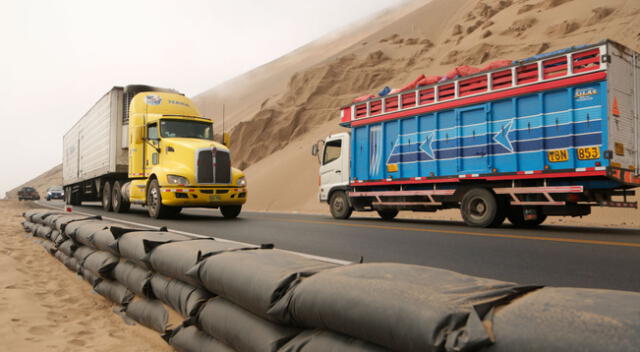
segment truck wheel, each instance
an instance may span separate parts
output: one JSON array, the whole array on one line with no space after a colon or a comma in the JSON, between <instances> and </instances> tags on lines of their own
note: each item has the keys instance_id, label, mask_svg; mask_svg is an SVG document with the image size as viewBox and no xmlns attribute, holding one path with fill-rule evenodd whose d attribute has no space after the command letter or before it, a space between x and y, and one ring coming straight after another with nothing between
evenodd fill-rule
<instances>
[{"instance_id":1,"label":"truck wheel","mask_svg":"<svg viewBox=\"0 0 640 352\"><path fill-rule=\"evenodd\" d=\"M114 212L119 213L124 213L128 212L130 208L130 204L129 200L124 198L122 194L121 184L120 181L116 181L113 185L112 196L112 207Z\"/></svg>"},{"instance_id":2,"label":"truck wheel","mask_svg":"<svg viewBox=\"0 0 640 352\"><path fill-rule=\"evenodd\" d=\"M157 180L155 178L150 182L147 193L147 198L146 202L148 211L150 217L157 219L164 218L170 215L171 213L170 207L166 206L162 204L161 191Z\"/></svg>"},{"instance_id":3,"label":"truck wheel","mask_svg":"<svg viewBox=\"0 0 640 352\"><path fill-rule=\"evenodd\" d=\"M70 197L70 204L74 206L80 206L82 203L82 197L80 191L76 192L71 192Z\"/></svg>"},{"instance_id":4,"label":"truck wheel","mask_svg":"<svg viewBox=\"0 0 640 352\"><path fill-rule=\"evenodd\" d=\"M464 196L461 203L461 214L466 224L473 227L495 227L500 225L504 222L505 216L504 208L501 200L497 199L495 195L487 189L481 188L474 188L467 192Z\"/></svg>"},{"instance_id":5,"label":"truck wheel","mask_svg":"<svg viewBox=\"0 0 640 352\"><path fill-rule=\"evenodd\" d=\"M336 191L336 192L332 194L329 204L330 206L330 211L333 217L337 219L347 219L351 216L352 212L352 208L350 206L348 201L347 196L344 192L340 191Z\"/></svg>"},{"instance_id":6,"label":"truck wheel","mask_svg":"<svg viewBox=\"0 0 640 352\"><path fill-rule=\"evenodd\" d=\"M385 209L383 210L377 210L377 212L381 219L386 220L391 220L395 218L398 215L399 211L400 210L394 209Z\"/></svg>"},{"instance_id":7,"label":"truck wheel","mask_svg":"<svg viewBox=\"0 0 640 352\"><path fill-rule=\"evenodd\" d=\"M112 210L112 190L111 183L107 181L105 181L103 187L101 201L102 206L103 210L108 212Z\"/></svg>"},{"instance_id":8,"label":"truck wheel","mask_svg":"<svg viewBox=\"0 0 640 352\"><path fill-rule=\"evenodd\" d=\"M516 227L527 228L532 228L537 226L541 224L546 220L547 216L543 214L538 215L537 219L533 220L526 220L524 217L524 210L522 207L518 207L512 206L514 207L509 207L507 215L508 220Z\"/></svg>"},{"instance_id":9,"label":"truck wheel","mask_svg":"<svg viewBox=\"0 0 640 352\"><path fill-rule=\"evenodd\" d=\"M240 214L242 206L240 205L230 205L228 206L222 206L221 205L220 210L224 218L230 219L235 218Z\"/></svg>"}]
</instances>

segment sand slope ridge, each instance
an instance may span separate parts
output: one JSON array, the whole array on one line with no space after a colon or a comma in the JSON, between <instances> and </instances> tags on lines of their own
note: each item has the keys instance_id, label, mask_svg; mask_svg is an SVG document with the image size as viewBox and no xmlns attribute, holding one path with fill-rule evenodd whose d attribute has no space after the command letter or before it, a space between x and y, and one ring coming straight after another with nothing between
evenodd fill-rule
<instances>
[{"instance_id":1,"label":"sand slope ridge","mask_svg":"<svg viewBox=\"0 0 640 352\"><path fill-rule=\"evenodd\" d=\"M0 277L0 336L2 336L2 350L11 351L173 351L157 333L138 325L132 326L125 324L123 320L112 311L114 306L99 295L92 293L90 285L71 272L31 239L27 237L19 224L23 219L21 214L27 208L23 202L0 200L0 266L2 270Z\"/></svg>"}]
</instances>

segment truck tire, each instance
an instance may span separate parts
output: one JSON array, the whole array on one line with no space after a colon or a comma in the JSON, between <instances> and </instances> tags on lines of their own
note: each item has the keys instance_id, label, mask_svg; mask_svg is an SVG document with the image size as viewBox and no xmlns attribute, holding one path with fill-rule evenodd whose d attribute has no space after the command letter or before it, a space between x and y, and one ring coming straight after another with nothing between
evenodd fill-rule
<instances>
[{"instance_id":1,"label":"truck tire","mask_svg":"<svg viewBox=\"0 0 640 352\"><path fill-rule=\"evenodd\" d=\"M105 181L103 187L102 191L101 202L103 210L108 212L112 211L112 189L111 185L112 185L109 181Z\"/></svg>"},{"instance_id":2,"label":"truck tire","mask_svg":"<svg viewBox=\"0 0 640 352\"><path fill-rule=\"evenodd\" d=\"M381 219L386 220L391 220L395 218L398 215L399 211L400 210L394 209L385 209L383 210L377 210L377 212Z\"/></svg>"},{"instance_id":3,"label":"truck tire","mask_svg":"<svg viewBox=\"0 0 640 352\"><path fill-rule=\"evenodd\" d=\"M352 209L349 204L347 196L344 191L335 191L331 196L329 204L330 206L330 211L333 217L337 219L348 219L352 213Z\"/></svg>"},{"instance_id":4,"label":"truck tire","mask_svg":"<svg viewBox=\"0 0 640 352\"><path fill-rule=\"evenodd\" d=\"M224 218L230 219L235 218L240 214L242 206L240 205L229 205L227 206L220 206L220 210Z\"/></svg>"},{"instance_id":5,"label":"truck tire","mask_svg":"<svg viewBox=\"0 0 640 352\"><path fill-rule=\"evenodd\" d=\"M113 211L117 213L124 213L128 212L130 208L130 204L129 200L124 198L122 194L122 186L120 181L115 181L113 185L112 194L112 201L111 199Z\"/></svg>"},{"instance_id":6,"label":"truck tire","mask_svg":"<svg viewBox=\"0 0 640 352\"><path fill-rule=\"evenodd\" d=\"M149 216L153 218L158 219L165 218L172 215L171 214L176 211L172 207L166 206L162 204L162 200L160 187L157 179L153 179L150 183L148 188L147 195L146 203Z\"/></svg>"},{"instance_id":7,"label":"truck tire","mask_svg":"<svg viewBox=\"0 0 640 352\"><path fill-rule=\"evenodd\" d=\"M521 207L509 207L507 213L507 217L511 224L516 227L525 228L532 228L540 225L546 220L547 216L543 214L539 214L536 220L526 220L524 217L524 209Z\"/></svg>"},{"instance_id":8,"label":"truck tire","mask_svg":"<svg viewBox=\"0 0 640 352\"><path fill-rule=\"evenodd\" d=\"M68 204L75 206L80 206L82 203L82 196L79 190L76 192L70 192L70 203Z\"/></svg>"},{"instance_id":9,"label":"truck tire","mask_svg":"<svg viewBox=\"0 0 640 352\"><path fill-rule=\"evenodd\" d=\"M496 227L502 224L506 216L502 200L497 198L491 191L483 188L475 188L467 191L462 200L460 209L462 217L466 224L473 227Z\"/></svg>"}]
</instances>

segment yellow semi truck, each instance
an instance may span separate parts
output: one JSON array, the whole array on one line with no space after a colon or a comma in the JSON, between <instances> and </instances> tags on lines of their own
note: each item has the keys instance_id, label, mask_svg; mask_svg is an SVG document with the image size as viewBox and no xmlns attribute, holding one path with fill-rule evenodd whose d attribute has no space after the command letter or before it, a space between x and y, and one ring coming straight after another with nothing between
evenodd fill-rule
<instances>
[{"instance_id":1,"label":"yellow semi truck","mask_svg":"<svg viewBox=\"0 0 640 352\"><path fill-rule=\"evenodd\" d=\"M151 218L161 218L178 214L185 207L219 208L224 218L235 218L240 214L242 206L247 200L247 182L243 172L231 166L229 134L224 134L222 143L214 141L213 121L202 116L190 99L175 90L139 85L131 85L124 87L114 87L95 104L63 137L63 178L66 204L81 205L83 201L100 201L104 210L122 213L128 211L131 204L145 205Z\"/></svg>"}]
</instances>

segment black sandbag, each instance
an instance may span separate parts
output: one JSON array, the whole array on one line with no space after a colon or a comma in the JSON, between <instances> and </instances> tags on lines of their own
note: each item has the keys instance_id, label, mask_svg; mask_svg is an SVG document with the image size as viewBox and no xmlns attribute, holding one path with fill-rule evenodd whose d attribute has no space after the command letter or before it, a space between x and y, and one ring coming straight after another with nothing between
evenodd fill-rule
<instances>
[{"instance_id":1,"label":"black sandbag","mask_svg":"<svg viewBox=\"0 0 640 352\"><path fill-rule=\"evenodd\" d=\"M217 341L213 338L200 330L196 326L190 325L192 326L182 326L173 331L168 338L168 343L179 352L234 352L234 350Z\"/></svg>"},{"instance_id":2,"label":"black sandbag","mask_svg":"<svg viewBox=\"0 0 640 352\"><path fill-rule=\"evenodd\" d=\"M44 224L52 228L55 228L55 223L57 220L59 218L66 215L66 213L62 212L56 212L58 213L54 213L50 214L43 218L43 220Z\"/></svg>"},{"instance_id":3,"label":"black sandbag","mask_svg":"<svg viewBox=\"0 0 640 352\"><path fill-rule=\"evenodd\" d=\"M57 259L63 263L70 271L77 273L79 272L81 267L78 261L75 257L70 257L59 251L56 251L54 255Z\"/></svg>"},{"instance_id":4,"label":"black sandbag","mask_svg":"<svg viewBox=\"0 0 640 352\"><path fill-rule=\"evenodd\" d=\"M98 276L91 272L91 271L84 268L80 267L78 274L93 287L94 287L103 279Z\"/></svg>"},{"instance_id":5,"label":"black sandbag","mask_svg":"<svg viewBox=\"0 0 640 352\"><path fill-rule=\"evenodd\" d=\"M61 245L62 243L68 239L68 238L58 231L54 229L51 234L50 237L51 241L57 246Z\"/></svg>"},{"instance_id":6,"label":"black sandbag","mask_svg":"<svg viewBox=\"0 0 640 352\"><path fill-rule=\"evenodd\" d=\"M308 258L282 251L269 249L255 249L257 250L226 252L209 257L190 270L189 275L197 279L209 291L223 297L248 310L253 313L276 322L283 321L282 316L268 313L272 306L293 286L303 278L310 276L320 271L336 267L337 265Z\"/></svg>"},{"instance_id":7,"label":"black sandbag","mask_svg":"<svg viewBox=\"0 0 640 352\"><path fill-rule=\"evenodd\" d=\"M144 267L150 269L145 260L147 253L145 246L145 241L156 243L166 243L180 241L190 240L191 237L175 233L163 231L136 231L123 234L114 245L114 250L122 257L131 260L136 264Z\"/></svg>"},{"instance_id":8,"label":"black sandbag","mask_svg":"<svg viewBox=\"0 0 640 352\"><path fill-rule=\"evenodd\" d=\"M40 208L34 208L36 209L31 209L27 210L22 214L24 218L31 222L34 222L33 219L34 216L39 214L48 212L49 210L50 209Z\"/></svg>"},{"instance_id":9,"label":"black sandbag","mask_svg":"<svg viewBox=\"0 0 640 352\"><path fill-rule=\"evenodd\" d=\"M103 280L94 285L94 290L99 294L113 302L119 305L124 305L130 302L134 295L131 291L121 284L116 281L108 280Z\"/></svg>"},{"instance_id":10,"label":"black sandbag","mask_svg":"<svg viewBox=\"0 0 640 352\"><path fill-rule=\"evenodd\" d=\"M42 239L40 242L40 245L50 254L55 254L56 250L57 251L56 247L53 242L46 240Z\"/></svg>"},{"instance_id":11,"label":"black sandbag","mask_svg":"<svg viewBox=\"0 0 640 352\"><path fill-rule=\"evenodd\" d=\"M516 299L506 305L495 309L491 324L496 340L496 344L482 351L493 352L513 351L526 352L540 351L587 352L609 352L638 351L640 347L640 293L608 290L546 287Z\"/></svg>"},{"instance_id":12,"label":"black sandbag","mask_svg":"<svg viewBox=\"0 0 640 352\"><path fill-rule=\"evenodd\" d=\"M334 331L374 343L393 350L408 351L435 351L472 349L491 343L491 336L481 324L488 306L502 299L518 295L531 288L520 288L511 283L469 276L446 270L422 266L388 263L373 263L348 265L319 273L301 282L282 302L289 305L274 307L274 313L285 315L287 310L292 324L312 328Z\"/></svg>"},{"instance_id":13,"label":"black sandbag","mask_svg":"<svg viewBox=\"0 0 640 352\"><path fill-rule=\"evenodd\" d=\"M177 327L182 321L180 317L178 317L176 313L167 308L158 300L151 300L137 297L127 304L125 311L126 315L142 325L154 330L162 333L173 327Z\"/></svg>"},{"instance_id":14,"label":"black sandbag","mask_svg":"<svg viewBox=\"0 0 640 352\"><path fill-rule=\"evenodd\" d=\"M83 265L86 258L95 252L97 252L95 250L89 247L85 246L80 246L74 251L73 256L77 260L80 265Z\"/></svg>"},{"instance_id":15,"label":"black sandbag","mask_svg":"<svg viewBox=\"0 0 640 352\"><path fill-rule=\"evenodd\" d=\"M276 351L300 332L299 329L279 325L259 317L220 297L216 297L205 303L197 316L197 324L200 329L217 340L238 351L271 352Z\"/></svg>"},{"instance_id":16,"label":"black sandbag","mask_svg":"<svg viewBox=\"0 0 640 352\"><path fill-rule=\"evenodd\" d=\"M88 236L92 233L101 229L106 228L109 223L105 221L98 219L84 219L86 220L81 220L69 222L65 227L64 231L63 231L66 236L75 240L78 242L88 246L92 246L88 241ZM81 237L77 237L81 228L85 229ZM88 235L87 232L91 232Z\"/></svg>"},{"instance_id":17,"label":"black sandbag","mask_svg":"<svg viewBox=\"0 0 640 352\"><path fill-rule=\"evenodd\" d=\"M45 221L47 217L52 215L59 214L64 214L63 212L50 210L46 210L44 211L40 211L31 216L31 218L32 222L39 223L37 224L47 225Z\"/></svg>"},{"instance_id":18,"label":"black sandbag","mask_svg":"<svg viewBox=\"0 0 640 352\"><path fill-rule=\"evenodd\" d=\"M233 243L217 241L212 239L197 239L164 244L151 249L147 260L151 268L157 272L172 278L180 280L193 286L199 286L199 282L186 274L203 256L207 256L226 251L247 248L257 248Z\"/></svg>"},{"instance_id":19,"label":"black sandbag","mask_svg":"<svg viewBox=\"0 0 640 352\"><path fill-rule=\"evenodd\" d=\"M142 325L159 332L165 332L168 320L168 312L158 301L134 298L127 306L125 311L127 316L131 318Z\"/></svg>"},{"instance_id":20,"label":"black sandbag","mask_svg":"<svg viewBox=\"0 0 640 352\"><path fill-rule=\"evenodd\" d=\"M150 281L154 296L172 308L186 318L194 316L198 310L212 295L207 291L203 289L191 286L178 280L169 278L159 274L154 274Z\"/></svg>"},{"instance_id":21,"label":"black sandbag","mask_svg":"<svg viewBox=\"0 0 640 352\"><path fill-rule=\"evenodd\" d=\"M153 299L154 297L150 282L152 274L149 270L140 267L129 261L123 261L118 263L113 270L113 278L125 286L137 295Z\"/></svg>"},{"instance_id":22,"label":"black sandbag","mask_svg":"<svg viewBox=\"0 0 640 352\"><path fill-rule=\"evenodd\" d=\"M141 229L125 228L118 226L109 226L108 228L97 231L90 236L90 240L94 248L100 250L107 251L119 256L116 243L118 238L124 234L129 232L140 231L144 231Z\"/></svg>"},{"instance_id":23,"label":"black sandbag","mask_svg":"<svg viewBox=\"0 0 640 352\"><path fill-rule=\"evenodd\" d=\"M295 337L284 346L277 351L280 352L384 352L389 350L380 346L376 345L351 337L323 330L308 330L301 333Z\"/></svg>"},{"instance_id":24,"label":"black sandbag","mask_svg":"<svg viewBox=\"0 0 640 352\"><path fill-rule=\"evenodd\" d=\"M41 238L48 239L50 235L53 230L49 227L41 224L37 224L34 231L34 235Z\"/></svg>"},{"instance_id":25,"label":"black sandbag","mask_svg":"<svg viewBox=\"0 0 640 352\"><path fill-rule=\"evenodd\" d=\"M96 251L86 257L82 264L82 266L97 275L104 278L111 279L113 278L112 272L116 266L119 262L119 258L111 253L103 251Z\"/></svg>"},{"instance_id":26,"label":"black sandbag","mask_svg":"<svg viewBox=\"0 0 640 352\"><path fill-rule=\"evenodd\" d=\"M55 226L54 226L57 231L63 232L65 226L69 223L80 220L85 219L87 219L87 216L66 213L65 215L62 215L56 218L54 222ZM94 219L96 218L91 218Z\"/></svg>"},{"instance_id":27,"label":"black sandbag","mask_svg":"<svg viewBox=\"0 0 640 352\"><path fill-rule=\"evenodd\" d=\"M74 252L78 247L71 239L68 239L63 242L57 247L59 251L60 251L66 255L72 257Z\"/></svg>"},{"instance_id":28,"label":"black sandbag","mask_svg":"<svg viewBox=\"0 0 640 352\"><path fill-rule=\"evenodd\" d=\"M26 221L22 222L23 227L26 232L32 233L35 226L35 224L29 221Z\"/></svg>"}]
</instances>

